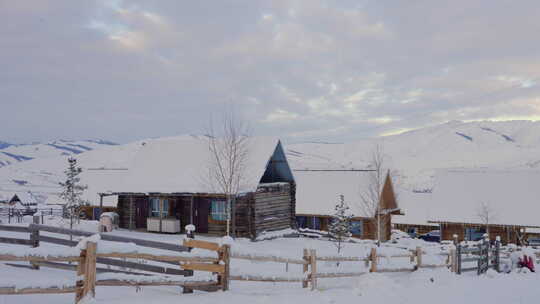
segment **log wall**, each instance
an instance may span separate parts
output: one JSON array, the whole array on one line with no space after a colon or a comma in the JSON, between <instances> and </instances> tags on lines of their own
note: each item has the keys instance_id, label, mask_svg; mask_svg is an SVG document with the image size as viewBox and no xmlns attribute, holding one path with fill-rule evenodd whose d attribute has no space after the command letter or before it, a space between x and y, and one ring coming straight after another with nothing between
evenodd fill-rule
<instances>
[{"instance_id":1,"label":"log wall","mask_svg":"<svg viewBox=\"0 0 540 304\"><path fill-rule=\"evenodd\" d=\"M260 186L254 196L254 205L253 205L251 218L252 222L252 231L256 236L266 231L272 231L290 228L295 226L294 206L292 196L294 185L292 189L290 184L281 183L279 184L273 184L266 186Z\"/></svg>"}]
</instances>

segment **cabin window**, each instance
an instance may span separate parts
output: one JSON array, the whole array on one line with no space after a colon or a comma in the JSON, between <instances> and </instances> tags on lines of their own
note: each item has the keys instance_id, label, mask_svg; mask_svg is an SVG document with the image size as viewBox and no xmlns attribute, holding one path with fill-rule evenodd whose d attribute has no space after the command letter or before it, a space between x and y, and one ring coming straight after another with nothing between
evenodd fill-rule
<instances>
[{"instance_id":1,"label":"cabin window","mask_svg":"<svg viewBox=\"0 0 540 304\"><path fill-rule=\"evenodd\" d=\"M169 214L169 203L168 199L163 199L162 202L163 205L162 206L161 213L162 217L167 217Z\"/></svg>"},{"instance_id":2,"label":"cabin window","mask_svg":"<svg viewBox=\"0 0 540 304\"><path fill-rule=\"evenodd\" d=\"M307 218L304 216L298 216L296 218L297 220L297 224L298 228L307 228Z\"/></svg>"},{"instance_id":3,"label":"cabin window","mask_svg":"<svg viewBox=\"0 0 540 304\"><path fill-rule=\"evenodd\" d=\"M211 216L213 220L220 221L226 221L227 219L226 205L226 201L212 201L211 204Z\"/></svg>"},{"instance_id":4,"label":"cabin window","mask_svg":"<svg viewBox=\"0 0 540 304\"><path fill-rule=\"evenodd\" d=\"M481 240L486 232L485 228L465 228L465 240L470 241L477 241Z\"/></svg>"},{"instance_id":5,"label":"cabin window","mask_svg":"<svg viewBox=\"0 0 540 304\"><path fill-rule=\"evenodd\" d=\"M311 217L310 220L310 222L308 226L310 229L319 230L321 229L321 221L319 217Z\"/></svg>"},{"instance_id":6,"label":"cabin window","mask_svg":"<svg viewBox=\"0 0 540 304\"><path fill-rule=\"evenodd\" d=\"M352 235L361 236L363 235L363 222L360 220L352 220L350 223L350 231Z\"/></svg>"},{"instance_id":7,"label":"cabin window","mask_svg":"<svg viewBox=\"0 0 540 304\"><path fill-rule=\"evenodd\" d=\"M150 216L153 217L159 217L159 211L160 213L159 206L159 198L151 198L150 201Z\"/></svg>"},{"instance_id":8,"label":"cabin window","mask_svg":"<svg viewBox=\"0 0 540 304\"><path fill-rule=\"evenodd\" d=\"M151 198L150 201L150 205L149 212L150 217L160 217L160 213L162 217L167 217L169 213L169 203L168 199Z\"/></svg>"}]
</instances>

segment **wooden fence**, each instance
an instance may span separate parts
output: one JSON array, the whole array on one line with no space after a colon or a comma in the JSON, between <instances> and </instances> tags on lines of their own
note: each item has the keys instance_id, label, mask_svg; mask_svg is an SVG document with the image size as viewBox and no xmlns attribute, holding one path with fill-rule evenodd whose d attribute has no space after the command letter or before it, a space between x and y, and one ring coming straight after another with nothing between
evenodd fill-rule
<instances>
[{"instance_id":1,"label":"wooden fence","mask_svg":"<svg viewBox=\"0 0 540 304\"><path fill-rule=\"evenodd\" d=\"M362 257L322 256L318 256L316 250L312 249L304 249L302 258L298 259L274 256L265 256L237 253L233 252L230 257L232 259L239 259L260 262L273 262L286 264L286 269L288 269L288 264L293 264L302 265L303 274L299 276L275 276L253 275L239 275L231 274L229 280L271 282L301 282L303 288L307 288L310 283L312 291L317 288L317 279L328 278L359 277L370 272L411 272L422 268L451 267L452 260L448 254L442 254L448 257L445 264L435 265L422 263L422 255L425 254L419 246L417 249L408 253L392 255L382 255L377 253L377 248L372 248L369 255ZM370 271L346 272L322 272L318 271L317 262L363 262ZM413 267L408 268L390 269L380 269L378 266L381 257L388 258L409 258L411 262L416 262Z\"/></svg>"},{"instance_id":2,"label":"wooden fence","mask_svg":"<svg viewBox=\"0 0 540 304\"><path fill-rule=\"evenodd\" d=\"M0 254L0 261L30 261L30 267L19 264L6 264L15 267L29 267L35 269L46 267L76 271L80 273L88 270L91 282L96 273L108 272L150 276L154 273L169 275L193 276L193 271L205 271L217 274L217 282L202 282L178 280L157 281L153 280L121 281L108 280L96 281L93 287L86 287L85 295L89 289L94 290L96 286L137 286L160 285L177 285L183 287L184 293L189 293L196 289L205 291L228 290L229 284L228 276L230 247L226 245L221 246L215 243L191 240L186 241L181 245L117 236L101 233L100 240L125 243L133 243L139 246L175 252L189 252L193 248L200 248L216 252L216 258L197 256L182 256L166 254L156 254L116 252L92 254L92 248L76 257L41 257L37 256L21 257ZM31 224L27 227L8 225L0 225L0 231L23 233L29 233L29 238L0 237L0 243L23 245L34 247L39 247L41 242L72 247L78 244L78 242L66 239L65 235L87 237L95 234L89 232L35 224ZM0 294L64 293L81 291L80 286L75 285L70 287L33 288L16 289L15 287L0 287ZM179 270L168 266L152 265L127 261L125 259L139 259L179 266ZM81 269L85 264L87 255L90 255L91 266ZM97 264L120 267L120 269L99 268ZM64 236L64 238L49 235L59 234ZM33 222L39 222L37 215ZM78 265L70 264L79 261Z\"/></svg>"},{"instance_id":3,"label":"wooden fence","mask_svg":"<svg viewBox=\"0 0 540 304\"><path fill-rule=\"evenodd\" d=\"M39 247L41 242L73 247L79 242L64 238L60 236L49 236L57 234L81 237L86 237L96 234L90 232L36 224L30 224L28 227L7 225L0 225L0 231L17 232L29 233L29 237L25 239L9 237L0 237L0 243L24 245L28 245L32 247ZM192 276L194 271L154 265L149 265L109 258L100 257L97 262L104 265L117 266L123 268L131 269L162 274ZM185 246L148 240L116 236L101 232L100 236L102 240L115 242L128 243L133 243L139 246L176 252L186 252L191 249ZM67 264L63 264L44 262L39 263L32 263L33 267L38 269L40 266L75 270L74 267ZM158 263L178 265L178 263L165 260L157 261ZM34 222L39 223L39 217L35 216ZM131 270L124 273L133 274ZM42 235L44 231L49 235ZM100 269L100 271L105 271L105 269Z\"/></svg>"},{"instance_id":4,"label":"wooden fence","mask_svg":"<svg viewBox=\"0 0 540 304\"><path fill-rule=\"evenodd\" d=\"M54 216L65 217L66 215L65 211L61 209L57 208L10 208L4 207L0 209L0 218L7 218L8 224L13 223L22 223L22 220L25 215L33 215L37 212L40 212L41 223L45 222L44 221L44 216Z\"/></svg>"},{"instance_id":5,"label":"wooden fence","mask_svg":"<svg viewBox=\"0 0 540 304\"><path fill-rule=\"evenodd\" d=\"M498 272L500 271L501 249L500 242L496 241L494 246L490 245L489 241L484 240L481 242L472 246L464 246L458 243L455 250L452 250L452 256L453 254L456 261L453 271L458 274L470 271L476 271L478 275L485 273L490 267ZM475 262L475 266L464 267L462 263Z\"/></svg>"},{"instance_id":6,"label":"wooden fence","mask_svg":"<svg viewBox=\"0 0 540 304\"><path fill-rule=\"evenodd\" d=\"M209 291L228 290L228 280L225 280L229 262L228 257L229 246L220 246L216 244L216 250L219 254L217 258L190 256L143 254L137 253L110 252L102 253L97 251L98 244L94 242L87 242L86 249L82 249L79 256L42 256L32 255L22 256L6 254L0 254L0 261L27 261L31 263L54 262L77 262L76 269L78 279L73 286L54 286L42 288L23 288L19 289L15 286L0 287L0 295L35 294L76 293L75 302L77 303L86 296L95 297L95 286L146 286L171 285L184 287L184 292L191 292L195 289ZM147 280L143 279L132 280L118 279L97 280L97 265L99 258L133 258L157 261L166 261L179 263L182 268L188 270L206 271L218 273L218 281L199 281L177 280L173 278L163 278L159 280L152 278ZM190 247L199 247L200 243L188 243Z\"/></svg>"}]
</instances>

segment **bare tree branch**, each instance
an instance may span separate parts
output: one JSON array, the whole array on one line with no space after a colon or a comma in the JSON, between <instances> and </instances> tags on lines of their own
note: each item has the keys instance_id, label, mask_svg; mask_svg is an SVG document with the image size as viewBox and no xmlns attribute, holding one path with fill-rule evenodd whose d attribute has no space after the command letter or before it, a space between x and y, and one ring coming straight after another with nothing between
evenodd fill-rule
<instances>
[{"instance_id":1,"label":"bare tree branch","mask_svg":"<svg viewBox=\"0 0 540 304\"><path fill-rule=\"evenodd\" d=\"M366 186L360 189L360 206L365 215L366 216L375 218L377 223L376 234L377 243L380 245L381 239L381 221L382 209L380 211L381 193L385 179L384 168L384 153L382 148L378 143L374 148L372 152L369 168L374 171L369 172L368 182Z\"/></svg>"},{"instance_id":2,"label":"bare tree branch","mask_svg":"<svg viewBox=\"0 0 540 304\"><path fill-rule=\"evenodd\" d=\"M227 235L230 235L230 229L232 202L236 197L245 182L247 164L249 156L249 136L247 125L241 121L231 111L225 113L222 118L219 129L220 133L216 133L212 119L208 130L209 144L209 149L211 157L208 170L209 184L214 191L222 193L226 195L227 203Z\"/></svg>"},{"instance_id":3,"label":"bare tree branch","mask_svg":"<svg viewBox=\"0 0 540 304\"><path fill-rule=\"evenodd\" d=\"M493 222L496 217L496 213L492 206L487 202L481 202L479 206L476 211L476 214L480 220L482 224L486 225L486 232L489 237L489 225L493 223Z\"/></svg>"}]
</instances>

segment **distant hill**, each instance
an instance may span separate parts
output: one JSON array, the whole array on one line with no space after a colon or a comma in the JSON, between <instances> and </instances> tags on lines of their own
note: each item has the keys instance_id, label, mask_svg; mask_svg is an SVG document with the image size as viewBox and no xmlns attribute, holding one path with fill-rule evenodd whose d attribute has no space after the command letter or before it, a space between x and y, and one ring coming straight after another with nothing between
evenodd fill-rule
<instances>
[{"instance_id":1,"label":"distant hill","mask_svg":"<svg viewBox=\"0 0 540 304\"><path fill-rule=\"evenodd\" d=\"M392 170L397 188L408 192L423 193L430 192L433 187L433 177L437 169L479 168L540 170L540 122L520 121L496 122L467 122L454 121L387 137L361 140L345 143L337 143L331 138L325 138L318 142L284 143L287 155L293 169L364 169L369 167L372 150L377 143L383 148L387 168ZM91 169L108 170L129 167L139 149L145 145L143 140L123 145L112 145L106 142L86 141L59 141L43 144L12 146L0 150L0 161L8 159L11 165L5 165L0 170L0 195L7 195L14 191L31 191L44 194L59 192L58 181L63 180L63 171L66 165L66 155L76 155L83 169Z\"/></svg>"},{"instance_id":2,"label":"distant hill","mask_svg":"<svg viewBox=\"0 0 540 304\"><path fill-rule=\"evenodd\" d=\"M105 146L117 145L115 143L103 140L82 140L78 141L66 140L57 140L45 143L20 144L16 144L0 141L0 167L11 165L17 163L34 159L54 157L63 155L65 156L78 154Z\"/></svg>"},{"instance_id":3,"label":"distant hill","mask_svg":"<svg viewBox=\"0 0 540 304\"><path fill-rule=\"evenodd\" d=\"M443 124L420 129L392 136L346 143L294 143L286 145L289 160L295 168L308 169L341 168L365 168L369 166L369 162L373 149L377 143L381 146L386 157L388 167L395 172L397 181L402 186L412 190L420 191L432 187L432 177L435 170L441 168L455 168L540 169L540 122L522 121L494 122L467 122L453 121Z\"/></svg>"}]
</instances>

